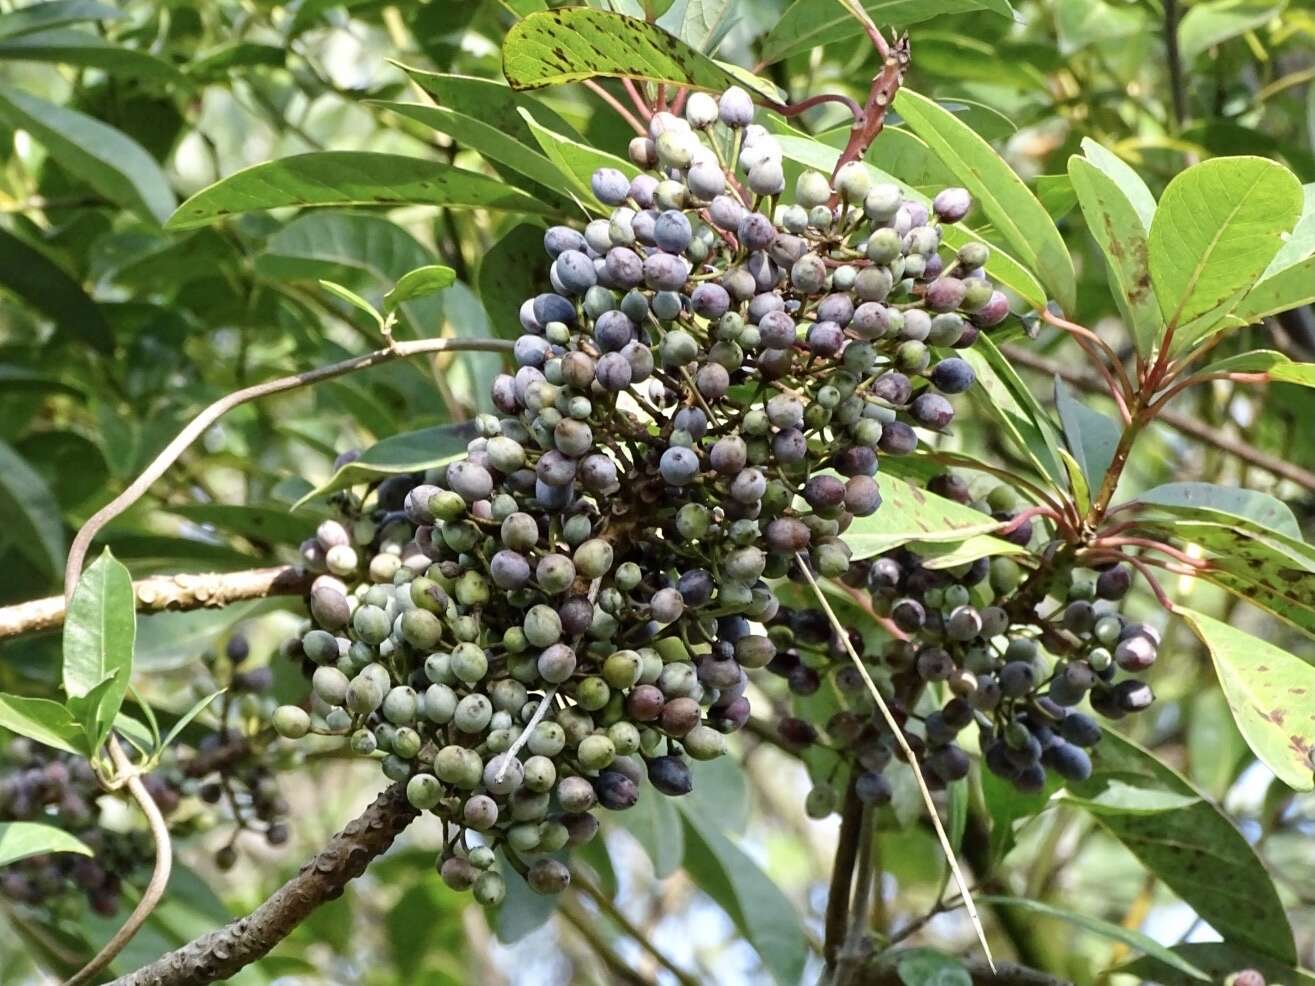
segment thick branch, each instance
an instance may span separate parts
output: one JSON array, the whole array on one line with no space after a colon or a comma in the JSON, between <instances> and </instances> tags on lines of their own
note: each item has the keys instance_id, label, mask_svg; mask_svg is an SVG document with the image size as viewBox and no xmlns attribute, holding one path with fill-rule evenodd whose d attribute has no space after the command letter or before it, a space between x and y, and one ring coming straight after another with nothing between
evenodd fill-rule
<instances>
[{"instance_id":1,"label":"thick branch","mask_svg":"<svg viewBox=\"0 0 1315 986\"><path fill-rule=\"evenodd\" d=\"M224 606L241 601L284 595L302 595L308 591L314 575L294 565L225 573L187 574L153 576L134 582L138 611L148 613ZM59 628L63 624L66 608L64 596L41 599L0 608L0 640L32 632Z\"/></svg>"},{"instance_id":2,"label":"thick branch","mask_svg":"<svg viewBox=\"0 0 1315 986\"><path fill-rule=\"evenodd\" d=\"M909 64L909 46L907 37L898 38L893 47L883 54L883 63L880 71L873 79L868 97L861 114L856 116L847 145L838 159L833 177L846 163L862 159L870 146L883 128L886 115L902 83L904 74Z\"/></svg>"},{"instance_id":3,"label":"thick branch","mask_svg":"<svg viewBox=\"0 0 1315 986\"><path fill-rule=\"evenodd\" d=\"M1199 441L1212 445L1278 478L1285 479L1315 493L1315 473L1264 451L1211 426L1207 423L1177 412L1165 410L1157 414L1155 420ZM1100 382L1076 372L1058 362L1017 347L1005 346L1004 353L1011 361L1051 375L1058 375L1067 382L1087 392L1105 394L1105 388Z\"/></svg>"},{"instance_id":4,"label":"thick branch","mask_svg":"<svg viewBox=\"0 0 1315 986\"><path fill-rule=\"evenodd\" d=\"M199 986L229 977L245 966L263 957L288 935L319 906L340 896L347 884L362 873L369 863L389 848L396 837L419 813L406 800L404 786L396 783L381 793L364 813L352 821L294 876L252 913L171 952L138 971L114 980L110 986Z\"/></svg>"}]
</instances>

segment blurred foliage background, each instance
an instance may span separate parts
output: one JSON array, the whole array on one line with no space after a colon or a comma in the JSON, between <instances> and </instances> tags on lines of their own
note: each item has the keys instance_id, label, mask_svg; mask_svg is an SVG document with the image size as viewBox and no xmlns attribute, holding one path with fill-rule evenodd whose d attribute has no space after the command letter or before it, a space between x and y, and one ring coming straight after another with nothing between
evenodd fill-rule
<instances>
[{"instance_id":1,"label":"blurred foliage background","mask_svg":"<svg viewBox=\"0 0 1315 986\"><path fill-rule=\"evenodd\" d=\"M395 64L498 80L501 38L518 15L546 6L542 0L396 2L63 0L27 6L0 0L0 605L55 593L70 532L130 481L200 407L234 388L373 348L374 324L317 286L326 277L376 298L403 272L432 261L453 266L460 283L411 310L403 335L516 336L515 305L537 278L537 220L471 210L318 211L247 216L195 232L167 233L160 223L187 194L251 164L312 149L365 149L431 157L496 174L496 166L370 100L425 99ZM731 853L747 854L798 910L809 935L819 931L836 821L812 823L801 812L806 768L760 733L742 742L745 770L696 787L718 825L706 830L661 805L612 827L590 864L614 907L575 895L552 921L540 901L513 897L493 921L432 877L438 833L418 826L388 858L236 982L489 983L614 982L605 957L663 976L651 955L617 933L627 921L704 982L768 981L744 930L774 913ZM1098 254L1076 212L1064 162L1089 137L1116 151L1158 191L1183 167L1216 154L1264 154L1315 183L1315 10L1301 3L1222 0L1021 0L1009 18L984 7L913 22L911 87L952 107L1035 185L1079 263L1081 322L1123 340ZM467 417L481 406L497 357L468 355L396 364L238 410L213 429L103 540L135 573L241 569L294 557L318 515L286 508L329 474L334 455L390 435ZM1172 623L1154 681L1157 709L1136 723L1136 737L1226 806L1269 865L1291 917L1304 966L1315 964L1315 796L1294 797L1252 761L1210 679L1210 663L1188 632ZM1315 493L1315 402L1295 385L1245 389L1199 387L1140 445L1129 487L1187 478L1236 483L1280 495L1310 532ZM167 903L116 966L121 972L257 903L370 797L374 774L328 755L279 779L292 809L292 841L278 850L243 835L237 868L220 874L211 857L232 837L233 822L216 809L195 817ZM996 887L1102 917L1171 943L1203 934L1196 916L1085 815L1055 807L1029 824L995 877ZM781 36L769 32L782 16L835 19L832 0L678 0L662 3L661 24L728 60L760 70L797 99L823 90L863 97L876 66L870 46L854 28ZM297 618L292 603L273 599L214 611L142 618L137 659L144 696L167 715L213 685L198 659L241 630L262 663L275 649ZM886 925L897 930L932 900L946 875L934 839L910 797L880 837ZM116 927L123 914L44 927L8 903L0 923L0 983L47 982L37 963L68 970ZM1004 952L1085 983L1118 958L1120 947L1057 920L1002 911L987 919ZM52 693L59 677L57 634L0 644L0 691ZM630 131L587 90L567 86L536 98L596 145L622 153ZM954 183L925 146L892 123L868 159L920 187ZM1315 313L1304 308L1228 341L1238 351L1263 346L1315 360ZM1086 380L1071 344L1045 330L1015 351L1020 369L1047 397L1055 370ZM1312 659L1315 650L1264 618L1184 582L1194 607L1232 618ZM449 105L458 112L508 127L506 94L470 86ZM972 927L956 913L932 920L914 941L953 949L971 945ZM1009 459L985 418L964 415L957 441L985 458ZM815 134L846 124L842 110L828 103L801 118ZM594 3L643 16L638 0Z\"/></svg>"}]
</instances>

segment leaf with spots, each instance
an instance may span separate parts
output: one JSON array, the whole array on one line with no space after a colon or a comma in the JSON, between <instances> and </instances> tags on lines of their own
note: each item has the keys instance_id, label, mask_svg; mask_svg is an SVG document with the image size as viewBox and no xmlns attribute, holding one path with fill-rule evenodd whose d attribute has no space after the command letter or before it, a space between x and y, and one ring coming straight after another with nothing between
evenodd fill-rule
<instances>
[{"instance_id":1,"label":"leaf with spots","mask_svg":"<svg viewBox=\"0 0 1315 986\"><path fill-rule=\"evenodd\" d=\"M514 89L531 89L601 77L627 78L718 91L750 81L743 73L732 73L712 59L690 47L655 24L619 14L582 7L576 7L531 14L509 29L503 48L503 73ZM761 95L776 100L775 88L764 80L753 80L752 87Z\"/></svg>"},{"instance_id":2,"label":"leaf with spots","mask_svg":"<svg viewBox=\"0 0 1315 986\"><path fill-rule=\"evenodd\" d=\"M1226 983L1231 975L1242 969L1253 969L1261 973L1267 982L1289 986L1315 986L1315 975L1290 963L1278 962L1264 955L1229 942L1200 942L1177 945L1172 950L1174 954L1207 974L1212 983ZM1141 982L1153 982L1163 986L1190 986L1196 979L1148 955L1117 967L1114 971L1134 977Z\"/></svg>"},{"instance_id":3,"label":"leaf with spots","mask_svg":"<svg viewBox=\"0 0 1315 986\"><path fill-rule=\"evenodd\" d=\"M946 543L961 542L999 530L1002 524L990 516L912 485L883 472L876 477L882 500L881 508L868 517L856 519L842 536L857 559L866 558L910 542Z\"/></svg>"},{"instance_id":4,"label":"leaf with spots","mask_svg":"<svg viewBox=\"0 0 1315 986\"><path fill-rule=\"evenodd\" d=\"M1174 331L1173 349L1181 351L1208 337L1243 296L1258 282L1302 212L1303 197L1300 182L1281 164L1259 157L1222 157L1204 161L1175 176L1162 196L1149 232L1149 264L1151 277L1167 330Z\"/></svg>"},{"instance_id":5,"label":"leaf with spots","mask_svg":"<svg viewBox=\"0 0 1315 986\"><path fill-rule=\"evenodd\" d=\"M246 168L194 194L177 209L166 224L169 229L185 229L206 225L222 218L242 213L292 206L382 206L427 205L454 208L479 208L554 216L558 209L487 175L420 158L363 151L325 151L296 155Z\"/></svg>"},{"instance_id":6,"label":"leaf with spots","mask_svg":"<svg viewBox=\"0 0 1315 986\"><path fill-rule=\"evenodd\" d=\"M1269 767L1280 780L1297 790L1315 789L1315 666L1260 639L1198 612L1180 607L1178 611L1209 650L1220 684L1239 729L1256 756Z\"/></svg>"},{"instance_id":7,"label":"leaf with spots","mask_svg":"<svg viewBox=\"0 0 1315 986\"><path fill-rule=\"evenodd\" d=\"M1176 482L1161 485L1138 495L1133 504L1186 519L1222 523L1241 522L1243 527L1261 532L1276 532L1300 542L1302 536L1297 520L1290 507L1279 499L1264 493L1247 489L1200 482Z\"/></svg>"},{"instance_id":8,"label":"leaf with spots","mask_svg":"<svg viewBox=\"0 0 1315 986\"><path fill-rule=\"evenodd\" d=\"M1148 228L1137 208L1118 182L1117 175L1105 171L1097 161L1075 155L1069 159L1068 172L1090 234L1100 248L1106 262L1110 284L1126 325L1131 328L1139 353L1151 354L1163 333L1164 325L1158 302L1152 289L1148 255Z\"/></svg>"},{"instance_id":9,"label":"leaf with spots","mask_svg":"<svg viewBox=\"0 0 1315 986\"><path fill-rule=\"evenodd\" d=\"M998 235L1039 279L1064 312L1073 312L1076 306L1076 277L1071 256L1050 215L1021 179L983 138L938 103L908 89L901 89L893 104L915 135L920 136L973 195L980 210L993 225Z\"/></svg>"},{"instance_id":10,"label":"leaf with spots","mask_svg":"<svg viewBox=\"0 0 1315 986\"><path fill-rule=\"evenodd\" d=\"M1082 800L1098 801L1107 795L1112 779L1143 790L1158 788L1166 792L1200 800L1168 810L1116 812L1107 797L1100 811L1091 816L1228 941L1251 947L1284 962L1295 963L1296 947L1284 907L1270 877L1253 848L1224 813L1181 776L1132 741L1107 731L1092 752L1093 776L1085 782L1068 784L1068 790Z\"/></svg>"}]
</instances>

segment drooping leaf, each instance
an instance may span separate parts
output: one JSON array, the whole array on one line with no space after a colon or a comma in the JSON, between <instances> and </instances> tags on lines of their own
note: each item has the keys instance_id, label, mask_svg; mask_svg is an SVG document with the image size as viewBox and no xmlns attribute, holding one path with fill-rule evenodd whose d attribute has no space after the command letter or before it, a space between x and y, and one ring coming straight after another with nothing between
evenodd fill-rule
<instances>
[{"instance_id":1,"label":"drooping leaf","mask_svg":"<svg viewBox=\"0 0 1315 986\"><path fill-rule=\"evenodd\" d=\"M1152 281L1167 328L1175 331L1174 348L1180 350L1203 339L1257 281L1281 246L1283 235L1293 228L1302 210L1302 190L1296 178L1280 164L1257 156L1208 159L1175 176L1162 195L1149 235L1149 263Z\"/></svg>"},{"instance_id":2,"label":"drooping leaf","mask_svg":"<svg viewBox=\"0 0 1315 986\"><path fill-rule=\"evenodd\" d=\"M596 211L605 211L592 192L590 179L594 171L603 167L614 168L632 179L639 170L631 163L580 141L576 141L547 129L534 120L528 111L522 111L528 125L545 155L565 178L579 199L590 204Z\"/></svg>"},{"instance_id":3,"label":"drooping leaf","mask_svg":"<svg viewBox=\"0 0 1315 986\"><path fill-rule=\"evenodd\" d=\"M920 557L922 566L932 570L953 568L970 563L980 558L1025 554L1027 549L993 536L983 534L973 536L959 542L910 542L908 547Z\"/></svg>"},{"instance_id":4,"label":"drooping leaf","mask_svg":"<svg viewBox=\"0 0 1315 986\"><path fill-rule=\"evenodd\" d=\"M1142 354L1150 354L1163 333L1163 317L1151 284L1149 265L1148 230L1136 208L1114 177L1087 159L1074 156L1069 159L1068 171L1089 231L1104 255L1114 296Z\"/></svg>"},{"instance_id":5,"label":"drooping leaf","mask_svg":"<svg viewBox=\"0 0 1315 986\"><path fill-rule=\"evenodd\" d=\"M281 46L245 41L234 41L224 43L201 54L187 65L187 73L191 78L204 82L225 80L236 69L260 66L271 67L281 67L286 63L287 49Z\"/></svg>"},{"instance_id":6,"label":"drooping leaf","mask_svg":"<svg viewBox=\"0 0 1315 986\"><path fill-rule=\"evenodd\" d=\"M1201 970L1145 934L1095 917L1040 901L1023 898L983 895L976 898L978 902L1000 907L1011 907L1063 921L1151 956L1198 981L1209 982L1209 977Z\"/></svg>"},{"instance_id":7,"label":"drooping leaf","mask_svg":"<svg viewBox=\"0 0 1315 986\"><path fill-rule=\"evenodd\" d=\"M986 269L990 277L1038 308L1045 306L1046 294L1036 277L1014 258L993 244ZM778 132L777 139L783 149L783 158L828 174L833 171L841 152L840 148L799 134ZM870 162L881 159L882 150L878 147L863 165L874 181L899 185L904 195L929 206L931 200L917 189L894 177L892 173L875 168ZM943 243L956 250L969 242L985 242L983 238L963 223L942 225ZM936 158L936 166L944 170L945 165Z\"/></svg>"},{"instance_id":8,"label":"drooping leaf","mask_svg":"<svg viewBox=\"0 0 1315 986\"><path fill-rule=\"evenodd\" d=\"M42 30L90 20L110 20L125 16L122 11L96 0L47 0L47 2L30 4L0 15L0 37L11 37L33 31Z\"/></svg>"},{"instance_id":9,"label":"drooping leaf","mask_svg":"<svg viewBox=\"0 0 1315 986\"><path fill-rule=\"evenodd\" d=\"M1015 825L1021 820L1030 819L1046 809L1050 802L1051 796L1060 786L1060 781L1052 774L1048 774L1045 788L1041 791L1030 792L1019 791L1012 783L997 776L988 770L982 770L980 774L983 796L991 821L989 858L992 868L998 865L1016 845Z\"/></svg>"},{"instance_id":10,"label":"drooping leaf","mask_svg":"<svg viewBox=\"0 0 1315 986\"><path fill-rule=\"evenodd\" d=\"M769 63L781 60L797 52L814 49L859 35L863 30L862 25L834 0L796 0L778 19L763 42L763 60ZM1008 0L862 0L862 6L875 23L884 29L897 29L946 15L984 10L1011 19L1013 12Z\"/></svg>"},{"instance_id":11,"label":"drooping leaf","mask_svg":"<svg viewBox=\"0 0 1315 986\"><path fill-rule=\"evenodd\" d=\"M99 69L109 73L148 79L160 79L176 82L181 80L181 75L173 65L145 51L116 44L88 31L58 27L10 36L0 36L0 60L49 62Z\"/></svg>"},{"instance_id":12,"label":"drooping leaf","mask_svg":"<svg viewBox=\"0 0 1315 986\"><path fill-rule=\"evenodd\" d=\"M556 907L556 901L550 896L538 894L531 890L523 878L507 863L502 854L498 854L497 861L498 869L506 882L507 893L497 912L494 928L498 940L507 944L518 941L545 924L551 917Z\"/></svg>"},{"instance_id":13,"label":"drooping leaf","mask_svg":"<svg viewBox=\"0 0 1315 986\"><path fill-rule=\"evenodd\" d=\"M1186 518L1226 523L1236 520L1242 520L1268 530L1275 531L1297 541L1302 539L1301 529L1290 507L1282 501L1265 493L1242 488L1199 482L1174 482L1155 487L1138 495L1134 503L1152 505L1160 510Z\"/></svg>"},{"instance_id":14,"label":"drooping leaf","mask_svg":"<svg viewBox=\"0 0 1315 986\"><path fill-rule=\"evenodd\" d=\"M59 852L80 854L89 856L93 855L92 850L79 839L70 833L55 826L32 822L16 821L0 823L0 866L5 866L16 861L36 855Z\"/></svg>"},{"instance_id":15,"label":"drooping leaf","mask_svg":"<svg viewBox=\"0 0 1315 986\"><path fill-rule=\"evenodd\" d=\"M167 179L153 157L139 144L121 131L83 113L39 99L12 87L0 92L0 119L11 127L27 130L63 169L87 183L100 194L152 224L163 223L173 210L176 201Z\"/></svg>"},{"instance_id":16,"label":"drooping leaf","mask_svg":"<svg viewBox=\"0 0 1315 986\"><path fill-rule=\"evenodd\" d=\"M639 801L630 810L611 816L614 822L628 831L640 844L651 862L655 877L662 880L679 869L684 855L684 831L679 814L672 799L661 795L646 785L641 791Z\"/></svg>"},{"instance_id":17,"label":"drooping leaf","mask_svg":"<svg viewBox=\"0 0 1315 986\"><path fill-rule=\"evenodd\" d=\"M71 753L84 755L89 752L81 728L65 706L53 700L0 693L0 726L50 747Z\"/></svg>"},{"instance_id":18,"label":"drooping leaf","mask_svg":"<svg viewBox=\"0 0 1315 986\"><path fill-rule=\"evenodd\" d=\"M468 442L476 435L472 424L438 426L414 432L392 436L367 449L356 459L340 467L329 480L317 487L298 502L297 508L311 499L387 476L417 472L440 465L464 453Z\"/></svg>"},{"instance_id":19,"label":"drooping leaf","mask_svg":"<svg viewBox=\"0 0 1315 986\"><path fill-rule=\"evenodd\" d=\"M1090 489L1099 488L1113 461L1122 433L1118 424L1107 416L1086 406L1074 397L1062 379L1056 375L1054 385L1055 404L1063 427L1066 444L1081 467Z\"/></svg>"},{"instance_id":20,"label":"drooping leaf","mask_svg":"<svg viewBox=\"0 0 1315 986\"><path fill-rule=\"evenodd\" d=\"M537 120L554 131L572 139L581 139L579 132L564 118L544 102L531 94L514 90L502 82L478 77L425 71L411 66L401 65L411 79L429 94L439 106L482 121L524 145L532 146L535 142L521 111L527 111Z\"/></svg>"},{"instance_id":21,"label":"drooping leaf","mask_svg":"<svg viewBox=\"0 0 1315 986\"><path fill-rule=\"evenodd\" d=\"M1212 47L1262 26L1284 9L1286 2L1257 2L1253 0L1204 0L1191 6L1178 24L1178 41L1180 54L1184 62L1189 62Z\"/></svg>"},{"instance_id":22,"label":"drooping leaf","mask_svg":"<svg viewBox=\"0 0 1315 986\"><path fill-rule=\"evenodd\" d=\"M518 314L522 301L546 289L542 269L544 227L527 222L517 224L507 231L483 256L476 277L479 296L487 314L495 336L502 338L515 338L522 331Z\"/></svg>"},{"instance_id":23,"label":"drooping leaf","mask_svg":"<svg viewBox=\"0 0 1315 986\"><path fill-rule=\"evenodd\" d=\"M668 11L657 22L692 47L706 54L712 54L737 21L733 0L675 0Z\"/></svg>"},{"instance_id":24,"label":"drooping leaf","mask_svg":"<svg viewBox=\"0 0 1315 986\"><path fill-rule=\"evenodd\" d=\"M747 81L742 73L733 73L654 24L606 11L575 7L532 14L519 21L508 31L503 48L503 73L514 89L530 89L600 77L624 77L720 91ZM760 94L775 98L774 86L760 79L755 87Z\"/></svg>"},{"instance_id":25,"label":"drooping leaf","mask_svg":"<svg viewBox=\"0 0 1315 986\"><path fill-rule=\"evenodd\" d=\"M937 103L906 88L897 95L894 105L912 131L925 140L974 197L978 205L1005 242L1037 277L1065 312L1073 312L1076 305L1076 278L1071 257L1051 217L1025 184L984 139Z\"/></svg>"},{"instance_id":26,"label":"drooping leaf","mask_svg":"<svg viewBox=\"0 0 1315 986\"><path fill-rule=\"evenodd\" d=\"M1309 257L1276 273L1268 275L1245 294L1229 316L1241 324L1254 324L1269 316L1292 310L1315 302L1315 257Z\"/></svg>"},{"instance_id":27,"label":"drooping leaf","mask_svg":"<svg viewBox=\"0 0 1315 986\"><path fill-rule=\"evenodd\" d=\"M1170 768L1129 740L1107 731L1092 752L1094 771L1089 781L1068 784L1068 789L1082 798L1097 799L1104 793L1112 776L1144 788L1158 787L1168 792L1201 799L1186 807L1156 812L1096 812L1091 816L1224 937L1237 944L1247 944L1282 961L1295 961L1295 946L1284 907L1269 876L1252 847L1225 814Z\"/></svg>"},{"instance_id":28,"label":"drooping leaf","mask_svg":"<svg viewBox=\"0 0 1315 986\"><path fill-rule=\"evenodd\" d=\"M1200 369L1200 374L1210 374L1230 372L1266 373L1272 382L1284 382L1315 388L1315 363L1295 362L1282 353L1270 350L1255 350L1209 363Z\"/></svg>"},{"instance_id":29,"label":"drooping leaf","mask_svg":"<svg viewBox=\"0 0 1315 986\"><path fill-rule=\"evenodd\" d=\"M58 502L41 476L9 445L0 440L0 521L4 524L8 537L22 554L47 577L56 575L62 569L66 550L63 526L58 515Z\"/></svg>"},{"instance_id":30,"label":"drooping leaf","mask_svg":"<svg viewBox=\"0 0 1315 986\"><path fill-rule=\"evenodd\" d=\"M1315 789L1315 718L1310 714L1315 705L1315 666L1261 639L1199 612L1179 607L1179 612L1209 650L1221 686L1238 727L1253 752L1285 783L1297 790Z\"/></svg>"},{"instance_id":31,"label":"drooping leaf","mask_svg":"<svg viewBox=\"0 0 1315 986\"><path fill-rule=\"evenodd\" d=\"M1000 521L963 505L912 485L885 472L879 472L876 478L882 498L881 507L871 516L856 519L842 536L856 559L866 558L910 542L955 543L998 530L1002 526Z\"/></svg>"},{"instance_id":32,"label":"drooping leaf","mask_svg":"<svg viewBox=\"0 0 1315 986\"><path fill-rule=\"evenodd\" d=\"M803 976L808 949L798 914L776 884L698 807L681 798L676 803L684 823L685 841L685 865L701 890L710 896L722 907L751 946L755 949L772 978L781 986L796 986Z\"/></svg>"},{"instance_id":33,"label":"drooping leaf","mask_svg":"<svg viewBox=\"0 0 1315 986\"><path fill-rule=\"evenodd\" d=\"M1243 969L1255 969L1265 977L1266 982L1288 986L1315 986L1315 975L1290 963L1279 962L1261 953L1226 942L1202 942L1177 945L1172 950L1175 955L1203 971L1213 983L1226 982L1231 975ZM1190 986L1196 979L1148 955L1117 967L1117 972L1136 977L1140 981L1152 981L1163 986Z\"/></svg>"},{"instance_id":34,"label":"drooping leaf","mask_svg":"<svg viewBox=\"0 0 1315 986\"><path fill-rule=\"evenodd\" d=\"M87 709L83 724L93 749L102 743L124 699L131 675L136 624L135 595L129 571L106 549L80 577L69 604L64 626L62 679L65 691L71 700L91 695L98 686L104 689L94 707Z\"/></svg>"},{"instance_id":35,"label":"drooping leaf","mask_svg":"<svg viewBox=\"0 0 1315 986\"><path fill-rule=\"evenodd\" d=\"M384 297L384 312L392 312L402 303L439 292L453 284L456 279L456 273L452 268L440 265L427 265L407 272Z\"/></svg>"},{"instance_id":36,"label":"drooping leaf","mask_svg":"<svg viewBox=\"0 0 1315 986\"><path fill-rule=\"evenodd\" d=\"M391 154L357 151L324 151L296 155L246 168L189 197L165 224L170 229L186 229L205 225L221 218L246 212L290 206L399 205L428 205L452 208L483 208L554 216L556 209L496 179L434 161Z\"/></svg>"},{"instance_id":37,"label":"drooping leaf","mask_svg":"<svg viewBox=\"0 0 1315 986\"><path fill-rule=\"evenodd\" d=\"M34 308L51 318L61 334L71 340L90 345L103 353L112 349L113 342L109 327L100 308L87 294L80 284L55 263L26 241L0 228L0 285L15 293Z\"/></svg>"},{"instance_id":38,"label":"drooping leaf","mask_svg":"<svg viewBox=\"0 0 1315 986\"><path fill-rule=\"evenodd\" d=\"M243 505L209 503L205 504L183 504L167 507L168 511L195 523L209 526L262 543L296 545L310 536L321 517L312 511L293 512L278 506Z\"/></svg>"}]
</instances>

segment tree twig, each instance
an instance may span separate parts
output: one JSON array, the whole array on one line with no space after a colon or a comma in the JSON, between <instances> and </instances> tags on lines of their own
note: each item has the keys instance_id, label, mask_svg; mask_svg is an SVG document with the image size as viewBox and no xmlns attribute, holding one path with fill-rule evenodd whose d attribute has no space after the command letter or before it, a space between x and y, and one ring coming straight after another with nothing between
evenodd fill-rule
<instances>
[{"instance_id":1,"label":"tree twig","mask_svg":"<svg viewBox=\"0 0 1315 986\"><path fill-rule=\"evenodd\" d=\"M1163 30L1171 93L1171 105L1175 128L1181 128L1186 118L1186 94L1181 55L1178 43L1178 9L1177 0L1164 0L1164 25Z\"/></svg>"},{"instance_id":2,"label":"tree twig","mask_svg":"<svg viewBox=\"0 0 1315 986\"><path fill-rule=\"evenodd\" d=\"M109 986L198 986L230 977L242 968L264 956L295 929L316 907L341 895L348 882L362 874L368 864L389 848L397 836L419 813L407 802L403 784L393 784L378 796L370 806L339 833L291 879L250 914L185 945L137 971L114 980Z\"/></svg>"},{"instance_id":3,"label":"tree twig","mask_svg":"<svg viewBox=\"0 0 1315 986\"><path fill-rule=\"evenodd\" d=\"M332 364L238 390L212 403L193 419L179 434L121 494L94 514L79 530L72 543L65 568L65 598L70 599L81 572L86 555L96 535L146 493L187 448L224 414L244 403L412 356L447 351L509 352L513 346L509 340L436 338L394 343L388 347Z\"/></svg>"},{"instance_id":4,"label":"tree twig","mask_svg":"<svg viewBox=\"0 0 1315 986\"><path fill-rule=\"evenodd\" d=\"M824 958L828 968L835 968L849 926L849 907L860 836L863 806L857 795L853 776L847 786L841 817L841 823L828 894L825 918Z\"/></svg>"},{"instance_id":5,"label":"tree twig","mask_svg":"<svg viewBox=\"0 0 1315 986\"><path fill-rule=\"evenodd\" d=\"M147 613L220 607L241 601L277 596L300 595L309 590L314 574L295 566L280 566L225 573L159 575L136 581L134 587L138 612ZM0 608L0 640L28 633L59 628L63 623L67 607L63 596L55 596Z\"/></svg>"}]
</instances>

